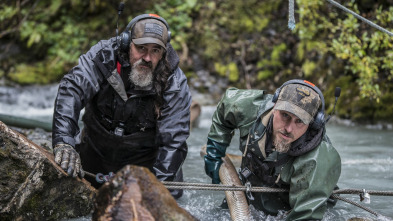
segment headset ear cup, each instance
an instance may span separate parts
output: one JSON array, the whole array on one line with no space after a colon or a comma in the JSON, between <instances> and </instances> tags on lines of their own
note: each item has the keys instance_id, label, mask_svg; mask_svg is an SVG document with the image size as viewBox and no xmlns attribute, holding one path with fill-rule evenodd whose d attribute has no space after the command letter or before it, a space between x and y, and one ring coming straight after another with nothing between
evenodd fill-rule
<instances>
[{"instance_id":1,"label":"headset ear cup","mask_svg":"<svg viewBox=\"0 0 393 221\"><path fill-rule=\"evenodd\" d=\"M130 33L128 32L122 32L120 38L120 50L124 52L127 52L128 53L130 42Z\"/></svg>"},{"instance_id":2,"label":"headset ear cup","mask_svg":"<svg viewBox=\"0 0 393 221\"><path fill-rule=\"evenodd\" d=\"M325 121L324 113L321 111L319 111L316 115L313 122L311 126L312 126L312 128L316 130L320 129L324 125Z\"/></svg>"},{"instance_id":3,"label":"headset ear cup","mask_svg":"<svg viewBox=\"0 0 393 221\"><path fill-rule=\"evenodd\" d=\"M278 99L280 92L281 87L277 89L274 94L272 100L273 103L276 103Z\"/></svg>"},{"instance_id":4,"label":"headset ear cup","mask_svg":"<svg viewBox=\"0 0 393 221\"><path fill-rule=\"evenodd\" d=\"M168 44L171 40L171 31L168 30L168 38L167 42Z\"/></svg>"}]
</instances>

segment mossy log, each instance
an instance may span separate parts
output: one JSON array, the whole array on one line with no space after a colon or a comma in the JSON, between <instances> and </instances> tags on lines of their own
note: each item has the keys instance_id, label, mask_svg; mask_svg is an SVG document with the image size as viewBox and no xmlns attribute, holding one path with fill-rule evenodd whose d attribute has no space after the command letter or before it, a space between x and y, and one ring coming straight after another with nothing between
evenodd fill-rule
<instances>
[{"instance_id":1,"label":"mossy log","mask_svg":"<svg viewBox=\"0 0 393 221\"><path fill-rule=\"evenodd\" d=\"M87 215L92 213L93 207L93 200L97 190L90 185L90 183L83 179L69 177L54 161L53 154L47 150L35 144L19 133L7 127L4 123L0 121L0 220L55 220L78 217Z\"/></svg>"}]
</instances>

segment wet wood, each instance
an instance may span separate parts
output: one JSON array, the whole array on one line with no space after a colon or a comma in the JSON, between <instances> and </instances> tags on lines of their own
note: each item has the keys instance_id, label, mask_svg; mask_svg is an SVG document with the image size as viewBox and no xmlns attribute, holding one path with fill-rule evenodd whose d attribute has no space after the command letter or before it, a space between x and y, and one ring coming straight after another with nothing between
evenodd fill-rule
<instances>
[{"instance_id":1,"label":"wet wood","mask_svg":"<svg viewBox=\"0 0 393 221\"><path fill-rule=\"evenodd\" d=\"M93 198L97 191L88 182L83 179L69 177L54 161L53 154L32 142L22 135L8 127L0 120L0 220L56 220L84 216L92 213L93 205Z\"/></svg>"},{"instance_id":2,"label":"wet wood","mask_svg":"<svg viewBox=\"0 0 393 221\"><path fill-rule=\"evenodd\" d=\"M201 113L201 106L198 102L194 101L193 100L190 106L190 128L197 127L199 122L198 120Z\"/></svg>"},{"instance_id":3,"label":"wet wood","mask_svg":"<svg viewBox=\"0 0 393 221\"><path fill-rule=\"evenodd\" d=\"M55 162L52 152L34 143L23 135L12 129L0 121L0 220L61 220L85 216L93 214L94 220L196 220L192 215L178 205L176 201L165 187L147 168L135 166L127 166L117 173L116 176L98 190L92 187L89 182L83 179L69 177Z\"/></svg>"},{"instance_id":4,"label":"wet wood","mask_svg":"<svg viewBox=\"0 0 393 221\"><path fill-rule=\"evenodd\" d=\"M252 220L252 218L247 200L245 194L245 192L241 191L225 191L226 200L228 204L228 206L232 220L235 221ZM243 186L241 182L234 166L229 157L225 156L226 157L222 157L223 162L219 170L219 176L221 181L223 185L234 186Z\"/></svg>"},{"instance_id":5,"label":"wet wood","mask_svg":"<svg viewBox=\"0 0 393 221\"><path fill-rule=\"evenodd\" d=\"M126 220L155 220L159 221L172 220L180 220L187 221L196 219L184 209L180 207L170 193L161 182L157 180L155 176L146 168L137 166L127 165L115 175L115 177L109 182L104 184L99 190L94 207L94 212L92 218L93 221Z\"/></svg>"}]
</instances>

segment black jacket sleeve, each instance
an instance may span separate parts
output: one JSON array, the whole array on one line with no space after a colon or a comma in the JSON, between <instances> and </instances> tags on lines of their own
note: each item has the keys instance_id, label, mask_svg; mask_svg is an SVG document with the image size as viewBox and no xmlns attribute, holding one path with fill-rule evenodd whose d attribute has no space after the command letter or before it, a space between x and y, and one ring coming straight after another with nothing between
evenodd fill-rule
<instances>
[{"instance_id":1,"label":"black jacket sleeve","mask_svg":"<svg viewBox=\"0 0 393 221\"><path fill-rule=\"evenodd\" d=\"M80 56L78 63L78 65L73 68L64 76L59 85L58 92L54 105L54 109L52 131L52 145L54 146L58 143L67 143L74 147L76 142L75 138L79 132L78 122L81 110L85 107L86 103L99 91L100 85L103 81L104 77L99 70L93 61L98 51L113 44L112 40L102 40L91 48L87 53ZM108 59L114 59L114 55L112 57Z\"/></svg>"},{"instance_id":2,"label":"black jacket sleeve","mask_svg":"<svg viewBox=\"0 0 393 221\"><path fill-rule=\"evenodd\" d=\"M158 131L159 150L156 162L154 166L154 170L158 179L160 180L173 181L176 175L179 171L186 157L188 149L186 141L189 135L190 123L190 112L191 96L185 75L180 68L177 68L174 73L168 80L169 84L168 89L164 92L165 106L162 108L161 115L157 123Z\"/></svg>"}]
</instances>

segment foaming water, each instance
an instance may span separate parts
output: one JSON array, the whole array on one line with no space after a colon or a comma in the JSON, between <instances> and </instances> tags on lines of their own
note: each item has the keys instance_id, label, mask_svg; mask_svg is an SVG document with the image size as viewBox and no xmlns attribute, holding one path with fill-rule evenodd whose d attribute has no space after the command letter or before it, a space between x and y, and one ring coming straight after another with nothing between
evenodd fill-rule
<instances>
[{"instance_id":1,"label":"foaming water","mask_svg":"<svg viewBox=\"0 0 393 221\"><path fill-rule=\"evenodd\" d=\"M12 87L0 87L0 113L5 114L16 116L25 117L38 120L51 121L52 119L54 102L57 93L58 85L49 85L47 86L31 86L14 88Z\"/></svg>"},{"instance_id":2,"label":"foaming water","mask_svg":"<svg viewBox=\"0 0 393 221\"><path fill-rule=\"evenodd\" d=\"M386 130L372 129L364 127L357 127L327 124L327 133L342 159L342 172L338 184L341 189L361 189L381 191L393 191L393 130ZM18 116L30 117L34 119L52 119L53 105L57 90L57 85L42 87L10 88L0 87L0 113L10 114ZM200 153L201 148L206 142L215 106L203 106L200 118L197 127L192 129L188 142L189 150L186 160L183 165L184 176L185 182L194 183L211 183L211 179L204 173L204 163ZM393 213L392 204L393 196L371 196L371 204L360 202L358 195L342 194L341 196L367 207L381 215L377 217L362 209L342 201L338 201L337 205L333 208L329 208L324 217L324 221L343 221L356 217L373 220L392 221ZM225 196L223 191L185 190L183 197L177 200L179 205L200 220L213 221L230 221L231 219L228 208L223 210L220 206ZM281 213L278 217L267 216L262 212L251 207L251 213L254 220L264 220L275 221L284 219L285 214ZM227 153L240 155L238 133L236 132L231 144L228 148ZM68 220L83 221L91 220L92 215Z\"/></svg>"},{"instance_id":3,"label":"foaming water","mask_svg":"<svg viewBox=\"0 0 393 221\"><path fill-rule=\"evenodd\" d=\"M384 159L360 159L346 160L341 163L343 164L350 165L365 164L382 165L392 165L393 163L393 159L392 159L389 157L388 157Z\"/></svg>"}]
</instances>

